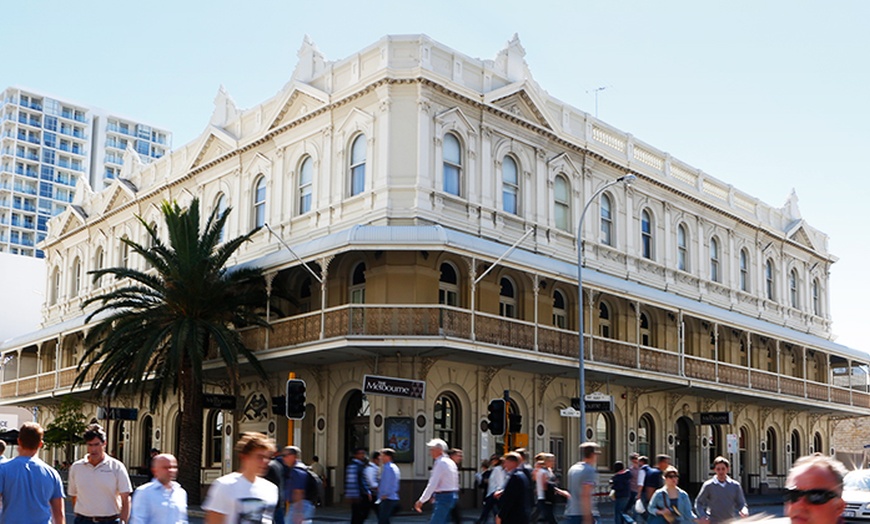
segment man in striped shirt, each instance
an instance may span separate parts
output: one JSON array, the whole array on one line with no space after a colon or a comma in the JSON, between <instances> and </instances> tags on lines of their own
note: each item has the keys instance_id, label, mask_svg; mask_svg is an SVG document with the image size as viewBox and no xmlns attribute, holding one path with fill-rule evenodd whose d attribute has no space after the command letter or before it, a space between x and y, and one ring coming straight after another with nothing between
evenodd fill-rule
<instances>
[{"instance_id":1,"label":"man in striped shirt","mask_svg":"<svg viewBox=\"0 0 870 524\"><path fill-rule=\"evenodd\" d=\"M434 462L431 472L429 481L423 493L414 506L416 512L422 512L422 505L433 498L433 512L430 519L430 524L446 524L451 510L457 501L459 489L459 480L458 469L455 462L447 456L448 445L444 440L435 438L426 443Z\"/></svg>"},{"instance_id":2,"label":"man in striped shirt","mask_svg":"<svg viewBox=\"0 0 870 524\"><path fill-rule=\"evenodd\" d=\"M346 470L345 493L346 497L350 500L352 512L351 521L352 524L362 524L365 520L369 512L371 504L371 491L365 480L364 470L366 466L366 450L363 448L357 448L354 452L354 457Z\"/></svg>"}]
</instances>

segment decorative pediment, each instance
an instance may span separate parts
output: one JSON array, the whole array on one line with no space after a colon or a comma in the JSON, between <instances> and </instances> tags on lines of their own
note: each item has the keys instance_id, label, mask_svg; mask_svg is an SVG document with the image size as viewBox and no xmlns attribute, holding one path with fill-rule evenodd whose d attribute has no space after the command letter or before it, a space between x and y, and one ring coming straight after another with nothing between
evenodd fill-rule
<instances>
[{"instance_id":1,"label":"decorative pediment","mask_svg":"<svg viewBox=\"0 0 870 524\"><path fill-rule=\"evenodd\" d=\"M271 174L272 166L272 161L258 152L247 164L244 168L243 173L260 174L265 174L268 178Z\"/></svg>"},{"instance_id":2,"label":"decorative pediment","mask_svg":"<svg viewBox=\"0 0 870 524\"><path fill-rule=\"evenodd\" d=\"M519 118L551 130L554 128L544 109L545 105L528 81L523 81L508 85L489 93L485 97L485 101Z\"/></svg>"},{"instance_id":3,"label":"decorative pediment","mask_svg":"<svg viewBox=\"0 0 870 524\"><path fill-rule=\"evenodd\" d=\"M439 134L449 130L458 131L464 135L476 135L475 127L463 112L459 108L455 107L447 110L435 116L436 125L439 126Z\"/></svg>"},{"instance_id":4,"label":"decorative pediment","mask_svg":"<svg viewBox=\"0 0 870 524\"><path fill-rule=\"evenodd\" d=\"M361 131L370 134L373 129L374 117L370 114L358 108L354 108L337 128L340 133L348 133Z\"/></svg>"},{"instance_id":5,"label":"decorative pediment","mask_svg":"<svg viewBox=\"0 0 870 524\"><path fill-rule=\"evenodd\" d=\"M561 153L554 157L547 162L550 172L554 174L562 172L568 175L572 178L580 177L582 172L572 160L570 156L566 153Z\"/></svg>"},{"instance_id":6,"label":"decorative pediment","mask_svg":"<svg viewBox=\"0 0 870 524\"><path fill-rule=\"evenodd\" d=\"M237 148L237 140L230 133L223 129L215 126L210 126L206 133L202 135L198 141L199 145L193 150L198 151L188 169L191 170L199 166L207 164L212 161Z\"/></svg>"},{"instance_id":7,"label":"decorative pediment","mask_svg":"<svg viewBox=\"0 0 870 524\"><path fill-rule=\"evenodd\" d=\"M277 128L310 112L314 109L320 107L328 103L329 96L325 93L305 84L292 83L292 87L286 95L277 112L271 119L271 123L269 129Z\"/></svg>"},{"instance_id":8,"label":"decorative pediment","mask_svg":"<svg viewBox=\"0 0 870 524\"><path fill-rule=\"evenodd\" d=\"M817 250L810 236L805 229L805 221L801 219L794 222L789 228L786 234L788 238L812 250Z\"/></svg>"},{"instance_id":9,"label":"decorative pediment","mask_svg":"<svg viewBox=\"0 0 870 524\"><path fill-rule=\"evenodd\" d=\"M103 208L98 214L104 214L133 200L135 196L135 187L131 187L128 183L124 183L121 179L117 179L105 190L104 204Z\"/></svg>"},{"instance_id":10,"label":"decorative pediment","mask_svg":"<svg viewBox=\"0 0 870 524\"><path fill-rule=\"evenodd\" d=\"M61 237L71 232L84 226L85 224L85 219L84 212L80 207L76 209L79 206L70 206L62 219L59 236Z\"/></svg>"}]
</instances>

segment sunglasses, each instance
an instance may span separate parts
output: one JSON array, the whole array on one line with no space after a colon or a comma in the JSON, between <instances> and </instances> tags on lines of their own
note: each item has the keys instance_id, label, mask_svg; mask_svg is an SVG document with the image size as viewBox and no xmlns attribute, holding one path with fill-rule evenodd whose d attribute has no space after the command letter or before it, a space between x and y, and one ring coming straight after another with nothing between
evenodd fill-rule
<instances>
[{"instance_id":1,"label":"sunglasses","mask_svg":"<svg viewBox=\"0 0 870 524\"><path fill-rule=\"evenodd\" d=\"M679 475L669 474L671 475L666 475L665 478L676 478L676 479L680 478Z\"/></svg>"},{"instance_id":2,"label":"sunglasses","mask_svg":"<svg viewBox=\"0 0 870 524\"><path fill-rule=\"evenodd\" d=\"M838 492L821 489L802 490L794 489L787 489L784 498L784 502L793 504L804 498L807 503L813 505L823 505L840 496Z\"/></svg>"}]
</instances>

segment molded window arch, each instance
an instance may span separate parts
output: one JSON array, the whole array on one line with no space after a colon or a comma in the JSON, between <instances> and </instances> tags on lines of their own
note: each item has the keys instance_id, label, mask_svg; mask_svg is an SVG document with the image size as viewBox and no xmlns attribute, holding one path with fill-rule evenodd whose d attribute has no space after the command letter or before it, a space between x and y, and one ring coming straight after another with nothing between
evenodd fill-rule
<instances>
[{"instance_id":1,"label":"molded window arch","mask_svg":"<svg viewBox=\"0 0 870 524\"><path fill-rule=\"evenodd\" d=\"M306 155L301 161L298 173L298 181L297 188L298 194L297 215L301 215L310 212L312 204L312 194L313 180L314 162L310 155Z\"/></svg>"},{"instance_id":2,"label":"molded window arch","mask_svg":"<svg viewBox=\"0 0 870 524\"><path fill-rule=\"evenodd\" d=\"M434 437L443 439L451 448L460 448L462 444L461 433L461 405L456 395L450 392L443 392L436 399L433 412L433 421Z\"/></svg>"},{"instance_id":3,"label":"molded window arch","mask_svg":"<svg viewBox=\"0 0 870 524\"><path fill-rule=\"evenodd\" d=\"M815 432L813 440L813 449L809 451L812 453L824 453L822 440L822 436L819 432Z\"/></svg>"},{"instance_id":4,"label":"molded window arch","mask_svg":"<svg viewBox=\"0 0 870 524\"><path fill-rule=\"evenodd\" d=\"M517 318L517 294L516 287L513 281L510 277L501 277L500 282L499 309L499 315L503 317L512 318Z\"/></svg>"},{"instance_id":5,"label":"molded window arch","mask_svg":"<svg viewBox=\"0 0 870 524\"><path fill-rule=\"evenodd\" d=\"M766 434L767 440L767 448L769 457L768 464L768 472L774 475L778 473L778 442L776 429L771 426L767 430Z\"/></svg>"},{"instance_id":6,"label":"molded window arch","mask_svg":"<svg viewBox=\"0 0 870 524\"><path fill-rule=\"evenodd\" d=\"M119 260L119 265L124 268L129 268L130 260L130 246L125 242L128 238L125 234L121 239L120 245Z\"/></svg>"},{"instance_id":7,"label":"molded window arch","mask_svg":"<svg viewBox=\"0 0 870 524\"><path fill-rule=\"evenodd\" d=\"M750 292L749 260L749 256L747 250L744 248L740 250L739 261L739 272L740 270L739 280L740 290L744 292Z\"/></svg>"},{"instance_id":8,"label":"molded window arch","mask_svg":"<svg viewBox=\"0 0 870 524\"><path fill-rule=\"evenodd\" d=\"M711 237L709 242L710 256L710 279L715 282L721 282L720 259L720 245L718 239L715 237Z\"/></svg>"},{"instance_id":9,"label":"molded window arch","mask_svg":"<svg viewBox=\"0 0 870 524\"><path fill-rule=\"evenodd\" d=\"M225 194L221 192L216 196L214 208L217 212L216 216L218 218L226 212L228 206L227 203L227 198ZM219 243L223 243L226 239L226 223L224 223L224 227L220 230L219 235Z\"/></svg>"},{"instance_id":10,"label":"molded window arch","mask_svg":"<svg viewBox=\"0 0 870 524\"><path fill-rule=\"evenodd\" d=\"M502 165L502 201L504 211L515 215L519 214L520 191L519 178L519 168L515 159L508 155L503 158Z\"/></svg>"},{"instance_id":11,"label":"molded window arch","mask_svg":"<svg viewBox=\"0 0 870 524\"><path fill-rule=\"evenodd\" d=\"M613 417L611 413L596 413L590 417L591 428L593 431L593 441L599 445L601 454L599 458L602 464L612 464L613 457L615 456L615 441L614 437L615 431L615 425Z\"/></svg>"},{"instance_id":12,"label":"molded window arch","mask_svg":"<svg viewBox=\"0 0 870 524\"><path fill-rule=\"evenodd\" d=\"M103 269L105 266L105 251L102 246L98 246L95 254L94 261L94 269L97 270ZM102 284L103 277L101 276L95 280L95 286L99 288Z\"/></svg>"},{"instance_id":13,"label":"molded window arch","mask_svg":"<svg viewBox=\"0 0 870 524\"><path fill-rule=\"evenodd\" d=\"M812 282L812 295L813 313L817 316L821 316L821 308L820 285L819 280L815 277Z\"/></svg>"},{"instance_id":14,"label":"molded window arch","mask_svg":"<svg viewBox=\"0 0 870 524\"><path fill-rule=\"evenodd\" d=\"M639 419L637 435L637 450L639 454L650 457L654 456L657 449L655 435L655 423L650 413L646 413Z\"/></svg>"},{"instance_id":15,"label":"molded window arch","mask_svg":"<svg viewBox=\"0 0 870 524\"><path fill-rule=\"evenodd\" d=\"M641 211L641 241L642 257L653 260L654 258L653 225L651 212L647 209Z\"/></svg>"},{"instance_id":16,"label":"molded window arch","mask_svg":"<svg viewBox=\"0 0 870 524\"><path fill-rule=\"evenodd\" d=\"M457 307L459 306L459 273L454 265L449 262L444 262L440 264L439 293L439 304Z\"/></svg>"},{"instance_id":17,"label":"molded window arch","mask_svg":"<svg viewBox=\"0 0 870 524\"><path fill-rule=\"evenodd\" d=\"M765 264L765 278L766 294L766 298L770 300L775 300L775 272L773 262L771 259L768 259Z\"/></svg>"},{"instance_id":18,"label":"molded window arch","mask_svg":"<svg viewBox=\"0 0 870 524\"><path fill-rule=\"evenodd\" d=\"M442 144L443 170L443 191L457 196L461 194L463 168L462 161L462 147L459 138L453 133L448 132L444 136Z\"/></svg>"},{"instance_id":19,"label":"molded window arch","mask_svg":"<svg viewBox=\"0 0 870 524\"><path fill-rule=\"evenodd\" d=\"M554 180L554 214L555 226L559 229L565 231L571 231L572 223L571 219L570 198L570 185L566 177L562 174L557 174Z\"/></svg>"},{"instance_id":20,"label":"molded window arch","mask_svg":"<svg viewBox=\"0 0 870 524\"><path fill-rule=\"evenodd\" d=\"M208 438L206 449L206 463L207 467L219 467L222 462L222 456L224 425L224 414L222 410L211 410L208 415L206 427Z\"/></svg>"},{"instance_id":21,"label":"molded window arch","mask_svg":"<svg viewBox=\"0 0 870 524\"><path fill-rule=\"evenodd\" d=\"M599 311L598 317L599 323L599 336L606 338L612 338L615 330L614 331L612 323L613 309L604 301L600 301L598 309Z\"/></svg>"},{"instance_id":22,"label":"molded window arch","mask_svg":"<svg viewBox=\"0 0 870 524\"><path fill-rule=\"evenodd\" d=\"M614 245L613 238L613 223L612 200L608 194L605 193L600 196L600 215L601 243L605 245L612 246Z\"/></svg>"},{"instance_id":23,"label":"molded window arch","mask_svg":"<svg viewBox=\"0 0 870 524\"><path fill-rule=\"evenodd\" d=\"M266 222L266 181L264 176L261 175L256 178L254 185L253 206L253 227L256 228L262 227Z\"/></svg>"},{"instance_id":24,"label":"molded window arch","mask_svg":"<svg viewBox=\"0 0 870 524\"><path fill-rule=\"evenodd\" d=\"M792 308L800 308L799 280L797 271L794 267L789 273L789 288L790 304Z\"/></svg>"},{"instance_id":25,"label":"molded window arch","mask_svg":"<svg viewBox=\"0 0 870 524\"><path fill-rule=\"evenodd\" d=\"M349 288L349 292L350 302L354 304L364 304L365 302L366 266L364 262L360 262L355 265L351 275L351 284Z\"/></svg>"},{"instance_id":26,"label":"molded window arch","mask_svg":"<svg viewBox=\"0 0 870 524\"><path fill-rule=\"evenodd\" d=\"M82 267L81 258L77 256L73 261L72 270L71 289L70 289L72 297L76 297L81 292L82 288Z\"/></svg>"},{"instance_id":27,"label":"molded window arch","mask_svg":"<svg viewBox=\"0 0 870 524\"><path fill-rule=\"evenodd\" d=\"M360 194L364 191L365 187L367 144L367 140L364 134L359 134L354 138L350 149L351 153L349 159L349 190L350 196L354 196Z\"/></svg>"},{"instance_id":28,"label":"molded window arch","mask_svg":"<svg viewBox=\"0 0 870 524\"><path fill-rule=\"evenodd\" d=\"M561 289L555 289L553 293L553 325L561 329L567 329L567 304L566 295Z\"/></svg>"},{"instance_id":29,"label":"molded window arch","mask_svg":"<svg viewBox=\"0 0 870 524\"><path fill-rule=\"evenodd\" d=\"M60 283L61 279L59 267L55 267L52 272L50 284L49 297L49 301L50 305L55 305L59 299L60 293Z\"/></svg>"},{"instance_id":30,"label":"molded window arch","mask_svg":"<svg viewBox=\"0 0 870 524\"><path fill-rule=\"evenodd\" d=\"M652 346L653 342L652 337L652 332L650 318L647 312L641 311L639 319L640 335L640 339L641 345L646 346Z\"/></svg>"},{"instance_id":31,"label":"molded window arch","mask_svg":"<svg viewBox=\"0 0 870 524\"><path fill-rule=\"evenodd\" d=\"M677 226L677 269L684 271L689 271L688 241L689 242L687 227L682 223Z\"/></svg>"}]
</instances>

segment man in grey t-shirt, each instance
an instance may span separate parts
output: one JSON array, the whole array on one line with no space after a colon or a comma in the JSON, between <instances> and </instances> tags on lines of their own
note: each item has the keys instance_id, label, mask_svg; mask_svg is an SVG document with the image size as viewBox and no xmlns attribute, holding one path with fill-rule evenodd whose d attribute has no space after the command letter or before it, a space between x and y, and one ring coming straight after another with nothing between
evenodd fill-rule
<instances>
[{"instance_id":1,"label":"man in grey t-shirt","mask_svg":"<svg viewBox=\"0 0 870 524\"><path fill-rule=\"evenodd\" d=\"M710 524L718 524L731 521L736 516L744 517L748 515L748 509L742 489L739 483L729 477L730 462L726 458L719 456L713 461L715 477L704 482L696 500L695 508L699 518L708 517Z\"/></svg>"},{"instance_id":2,"label":"man in grey t-shirt","mask_svg":"<svg viewBox=\"0 0 870 524\"><path fill-rule=\"evenodd\" d=\"M565 514L567 524L591 524L597 521L598 513L597 508L594 504L593 494L598 483L597 462L600 453L599 446L593 442L586 442L580 445L580 450L582 459L570 468L567 475L567 484L571 497L567 502Z\"/></svg>"}]
</instances>

